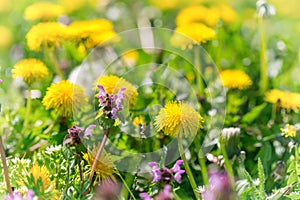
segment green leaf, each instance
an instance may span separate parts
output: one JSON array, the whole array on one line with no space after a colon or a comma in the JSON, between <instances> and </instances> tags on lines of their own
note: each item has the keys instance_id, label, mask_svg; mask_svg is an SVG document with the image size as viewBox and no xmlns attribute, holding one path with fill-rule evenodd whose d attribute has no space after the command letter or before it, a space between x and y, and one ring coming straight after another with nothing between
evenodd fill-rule
<instances>
[{"instance_id":1,"label":"green leaf","mask_svg":"<svg viewBox=\"0 0 300 200\"><path fill-rule=\"evenodd\" d=\"M292 194L284 196L287 197L291 199L296 200L300 199L300 194L298 193L294 193Z\"/></svg>"},{"instance_id":2,"label":"green leaf","mask_svg":"<svg viewBox=\"0 0 300 200\"><path fill-rule=\"evenodd\" d=\"M267 103L264 103L260 105L255 107L249 112L243 116L242 121L244 123L251 124L260 114L265 107L266 107Z\"/></svg>"},{"instance_id":3,"label":"green leaf","mask_svg":"<svg viewBox=\"0 0 300 200\"><path fill-rule=\"evenodd\" d=\"M287 181L287 185L291 185L297 182L298 181L298 177L297 176L296 171L293 171L289 176L289 177Z\"/></svg>"},{"instance_id":4,"label":"green leaf","mask_svg":"<svg viewBox=\"0 0 300 200\"><path fill-rule=\"evenodd\" d=\"M265 185L264 187L265 182L265 178L263 166L260 157L258 160L258 169L259 183L259 187L260 197L261 195L262 199L265 199L266 198L265 189Z\"/></svg>"}]
</instances>

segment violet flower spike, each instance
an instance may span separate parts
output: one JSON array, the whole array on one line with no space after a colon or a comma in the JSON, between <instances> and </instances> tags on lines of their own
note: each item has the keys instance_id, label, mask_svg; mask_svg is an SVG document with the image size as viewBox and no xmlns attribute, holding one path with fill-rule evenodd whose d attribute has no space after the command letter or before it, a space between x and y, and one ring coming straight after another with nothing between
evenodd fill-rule
<instances>
[{"instance_id":1,"label":"violet flower spike","mask_svg":"<svg viewBox=\"0 0 300 200\"><path fill-rule=\"evenodd\" d=\"M176 172L174 176L174 178L180 185L182 177L181 175L185 173L185 170L180 170Z\"/></svg>"},{"instance_id":2,"label":"violet flower spike","mask_svg":"<svg viewBox=\"0 0 300 200\"><path fill-rule=\"evenodd\" d=\"M72 126L69 130L68 128L68 133L71 134L78 134L84 130L82 127Z\"/></svg>"},{"instance_id":3,"label":"violet flower spike","mask_svg":"<svg viewBox=\"0 0 300 200\"><path fill-rule=\"evenodd\" d=\"M172 189L171 185L167 184L168 185L165 185L164 189L161 191L159 193L155 198L156 199L163 200L168 199L172 199L172 195L171 191Z\"/></svg>"},{"instance_id":4,"label":"violet flower spike","mask_svg":"<svg viewBox=\"0 0 300 200\"><path fill-rule=\"evenodd\" d=\"M107 94L103 86L102 85L98 85L99 90L100 89L97 97L100 99L100 103L103 103L105 98L106 98Z\"/></svg>"},{"instance_id":5,"label":"violet flower spike","mask_svg":"<svg viewBox=\"0 0 300 200\"><path fill-rule=\"evenodd\" d=\"M150 162L147 164L152 167L151 174L154 176L152 182L158 182L161 178L161 170L159 168L157 163L155 162Z\"/></svg>"},{"instance_id":6,"label":"violet flower spike","mask_svg":"<svg viewBox=\"0 0 300 200\"><path fill-rule=\"evenodd\" d=\"M180 170L180 165L183 164L183 160L177 160L173 167L171 169L172 171L176 173L176 172Z\"/></svg>"},{"instance_id":7,"label":"violet flower spike","mask_svg":"<svg viewBox=\"0 0 300 200\"><path fill-rule=\"evenodd\" d=\"M86 129L84 133L84 136L87 136L92 137L92 129L93 129L97 126L93 124L91 125L89 125Z\"/></svg>"},{"instance_id":8,"label":"violet flower spike","mask_svg":"<svg viewBox=\"0 0 300 200\"><path fill-rule=\"evenodd\" d=\"M153 200L153 198L151 198L145 191L144 193L140 193L139 195L141 199L146 200Z\"/></svg>"}]
</instances>

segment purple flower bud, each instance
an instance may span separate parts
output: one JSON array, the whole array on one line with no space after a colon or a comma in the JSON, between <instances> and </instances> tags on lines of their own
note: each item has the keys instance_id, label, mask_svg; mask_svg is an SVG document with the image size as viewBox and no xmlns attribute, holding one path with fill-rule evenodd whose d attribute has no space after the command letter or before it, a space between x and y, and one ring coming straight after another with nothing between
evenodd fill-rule
<instances>
[{"instance_id":1,"label":"purple flower bud","mask_svg":"<svg viewBox=\"0 0 300 200\"><path fill-rule=\"evenodd\" d=\"M68 129L68 133L71 134L78 134L84 130L83 128L75 126L72 126L72 128Z\"/></svg>"},{"instance_id":2,"label":"purple flower bud","mask_svg":"<svg viewBox=\"0 0 300 200\"><path fill-rule=\"evenodd\" d=\"M0 79L0 83L4 82L2 81L4 80Z\"/></svg>"},{"instance_id":3,"label":"purple flower bud","mask_svg":"<svg viewBox=\"0 0 300 200\"><path fill-rule=\"evenodd\" d=\"M167 184L161 192L160 190L160 192L155 198L155 199L160 200L170 200L172 199L172 195L171 190L172 189L171 185Z\"/></svg>"},{"instance_id":4,"label":"purple flower bud","mask_svg":"<svg viewBox=\"0 0 300 200\"><path fill-rule=\"evenodd\" d=\"M176 173L176 172L180 170L180 166L183 162L183 160L177 160L173 167L171 169L172 171Z\"/></svg>"},{"instance_id":5,"label":"purple flower bud","mask_svg":"<svg viewBox=\"0 0 300 200\"><path fill-rule=\"evenodd\" d=\"M92 129L93 129L97 126L93 124L91 125L89 125L86 129L84 133L84 136L88 136L92 137Z\"/></svg>"},{"instance_id":6,"label":"purple flower bud","mask_svg":"<svg viewBox=\"0 0 300 200\"><path fill-rule=\"evenodd\" d=\"M26 200L33 200L34 198L34 192L31 188L30 191L29 189L26 195Z\"/></svg>"},{"instance_id":7,"label":"purple flower bud","mask_svg":"<svg viewBox=\"0 0 300 200\"><path fill-rule=\"evenodd\" d=\"M12 194L6 195L4 199L7 200L23 200L23 198L19 192L13 192Z\"/></svg>"},{"instance_id":8,"label":"purple flower bud","mask_svg":"<svg viewBox=\"0 0 300 200\"><path fill-rule=\"evenodd\" d=\"M116 108L112 108L111 113L111 117L112 119L116 119L117 118L117 114L116 116L118 110Z\"/></svg>"},{"instance_id":9,"label":"purple flower bud","mask_svg":"<svg viewBox=\"0 0 300 200\"><path fill-rule=\"evenodd\" d=\"M161 178L162 174L160 169L159 168L157 163L155 162L149 162L149 166L150 166L152 167L151 174L154 176L152 182L158 182Z\"/></svg>"},{"instance_id":10,"label":"purple flower bud","mask_svg":"<svg viewBox=\"0 0 300 200\"><path fill-rule=\"evenodd\" d=\"M179 183L181 183L182 176L181 176L184 172L185 174L185 170L180 170L176 172L174 176L174 179Z\"/></svg>"},{"instance_id":11,"label":"purple flower bud","mask_svg":"<svg viewBox=\"0 0 300 200\"><path fill-rule=\"evenodd\" d=\"M144 193L140 193L140 195L139 195L141 199L146 200L153 200L145 191Z\"/></svg>"}]
</instances>

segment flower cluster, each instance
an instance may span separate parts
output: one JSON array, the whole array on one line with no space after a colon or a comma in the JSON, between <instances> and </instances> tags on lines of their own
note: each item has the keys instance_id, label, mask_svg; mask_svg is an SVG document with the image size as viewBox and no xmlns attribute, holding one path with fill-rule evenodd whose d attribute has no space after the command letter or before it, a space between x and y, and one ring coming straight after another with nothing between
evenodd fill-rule
<instances>
[{"instance_id":1,"label":"flower cluster","mask_svg":"<svg viewBox=\"0 0 300 200\"><path fill-rule=\"evenodd\" d=\"M149 165L150 166L152 167L151 174L153 175L153 179L152 182L159 182L169 184L172 180L176 180L179 183L181 183L182 174L185 173L185 170L182 170L180 167L181 164L183 164L183 160L177 160L173 167L170 169L165 167L164 169L160 169L157 163L155 162L150 162Z\"/></svg>"},{"instance_id":2,"label":"flower cluster","mask_svg":"<svg viewBox=\"0 0 300 200\"><path fill-rule=\"evenodd\" d=\"M294 125L286 124L286 128L282 128L280 129L282 133L282 136L289 137L296 137L298 129L299 131L300 129L300 128L299 124Z\"/></svg>"},{"instance_id":3,"label":"flower cluster","mask_svg":"<svg viewBox=\"0 0 300 200\"><path fill-rule=\"evenodd\" d=\"M71 146L73 146L81 143L81 138L87 136L92 137L92 129L93 129L97 126L95 125L89 125L86 129L85 131L84 128L75 126L71 127L73 128L68 129L68 133L65 137L63 144L67 144Z\"/></svg>"},{"instance_id":4,"label":"flower cluster","mask_svg":"<svg viewBox=\"0 0 300 200\"><path fill-rule=\"evenodd\" d=\"M112 94L110 95L107 93L102 85L98 85L99 91L98 96L97 96L99 99L99 105L100 109L106 117L110 118L111 119L116 119L117 117L117 112L122 110L123 109L122 102L123 98L124 100L124 95L123 91L127 89L125 88L121 88L117 94Z\"/></svg>"}]
</instances>

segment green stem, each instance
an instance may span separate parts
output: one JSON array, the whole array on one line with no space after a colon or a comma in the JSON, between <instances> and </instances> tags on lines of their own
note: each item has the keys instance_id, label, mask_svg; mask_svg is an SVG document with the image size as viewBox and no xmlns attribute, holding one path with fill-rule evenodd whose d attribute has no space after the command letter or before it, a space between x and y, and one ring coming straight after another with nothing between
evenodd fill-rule
<instances>
[{"instance_id":1,"label":"green stem","mask_svg":"<svg viewBox=\"0 0 300 200\"><path fill-rule=\"evenodd\" d=\"M124 186L125 186L126 190L128 191L131 196L133 200L137 200L136 199L132 192L127 184L127 183L123 178L121 174L120 175L119 171L117 171L117 175L119 176L122 181Z\"/></svg>"},{"instance_id":2,"label":"green stem","mask_svg":"<svg viewBox=\"0 0 300 200\"><path fill-rule=\"evenodd\" d=\"M47 134L51 131L53 130L53 129L59 121L60 119L60 114L58 114L54 122L45 130L44 130L43 134Z\"/></svg>"},{"instance_id":3,"label":"green stem","mask_svg":"<svg viewBox=\"0 0 300 200\"><path fill-rule=\"evenodd\" d=\"M32 102L31 93L31 88L29 85L27 92L27 100L26 109L25 118L22 130L22 132L26 131L27 127L28 127L29 120L31 112L31 100Z\"/></svg>"},{"instance_id":4,"label":"green stem","mask_svg":"<svg viewBox=\"0 0 300 200\"><path fill-rule=\"evenodd\" d=\"M12 188L10 184L10 181L8 171L8 167L7 165L5 152L1 134L0 135L0 151L3 167L3 171L5 179L7 189L10 195L11 194L13 193Z\"/></svg>"},{"instance_id":5,"label":"green stem","mask_svg":"<svg viewBox=\"0 0 300 200\"><path fill-rule=\"evenodd\" d=\"M194 53L195 59L195 66L197 70L197 77L196 77L198 88L199 95L204 96L204 86L202 78L203 71L200 58L200 47L196 46L198 47L195 47Z\"/></svg>"},{"instance_id":6,"label":"green stem","mask_svg":"<svg viewBox=\"0 0 300 200\"><path fill-rule=\"evenodd\" d=\"M260 92L262 94L266 91L268 87L267 70L266 50L266 43L264 26L264 22L263 17L259 17L258 21L259 25L260 35L260 60L261 64L260 71Z\"/></svg>"},{"instance_id":7,"label":"green stem","mask_svg":"<svg viewBox=\"0 0 300 200\"><path fill-rule=\"evenodd\" d=\"M59 67L58 63L56 58L54 49L47 49L49 57L50 60L54 68L54 72L62 79L60 80L64 80L64 76L63 73Z\"/></svg>"},{"instance_id":8,"label":"green stem","mask_svg":"<svg viewBox=\"0 0 300 200\"><path fill-rule=\"evenodd\" d=\"M204 185L207 186L209 182L208 181L208 173L206 165L206 161L202 151L202 147L200 146L200 142L198 137L196 136L195 140L195 144L198 151L197 155L198 157L199 162L201 169L202 176L203 182Z\"/></svg>"},{"instance_id":9,"label":"green stem","mask_svg":"<svg viewBox=\"0 0 300 200\"><path fill-rule=\"evenodd\" d=\"M297 177L299 183L300 179L299 177L300 175L298 167L298 161L299 157L298 152L298 146L296 143L295 148L295 170Z\"/></svg>"},{"instance_id":10,"label":"green stem","mask_svg":"<svg viewBox=\"0 0 300 200\"><path fill-rule=\"evenodd\" d=\"M234 180L234 176L232 166L229 160L223 140L221 136L220 137L219 139L221 151L223 156L224 160L225 167L231 182L231 184L233 187L235 182Z\"/></svg>"},{"instance_id":11,"label":"green stem","mask_svg":"<svg viewBox=\"0 0 300 200\"><path fill-rule=\"evenodd\" d=\"M193 192L197 200L200 200L200 197L196 190L197 189L197 185L195 181L192 173L187 160L185 154L183 147L182 141L182 137L181 134L178 138L178 141L179 151L184 164L184 165L188 178L193 190Z\"/></svg>"}]
</instances>

